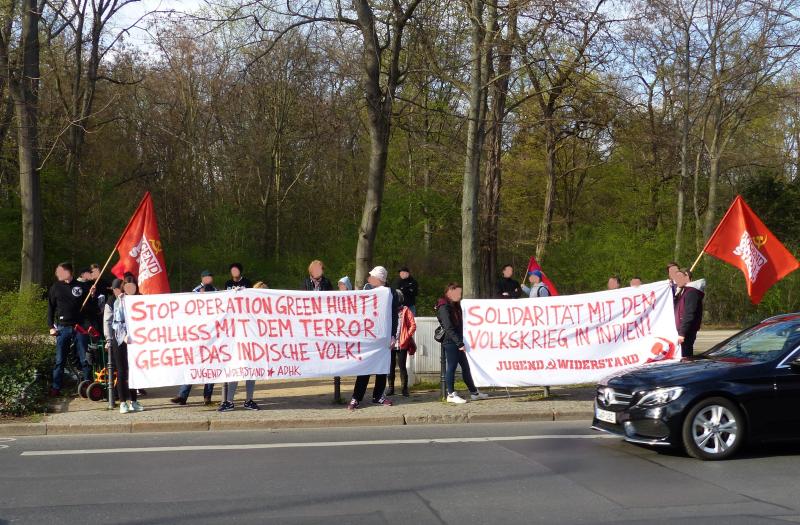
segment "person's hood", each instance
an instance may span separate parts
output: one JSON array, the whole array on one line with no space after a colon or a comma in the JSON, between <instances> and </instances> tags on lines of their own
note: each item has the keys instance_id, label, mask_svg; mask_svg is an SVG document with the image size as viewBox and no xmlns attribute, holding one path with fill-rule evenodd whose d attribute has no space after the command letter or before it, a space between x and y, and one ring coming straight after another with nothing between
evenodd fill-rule
<instances>
[{"instance_id":1,"label":"person's hood","mask_svg":"<svg viewBox=\"0 0 800 525\"><path fill-rule=\"evenodd\" d=\"M353 286L349 276L345 276L340 279L339 279L338 283L343 283L345 286L347 290L353 290Z\"/></svg>"},{"instance_id":2,"label":"person's hood","mask_svg":"<svg viewBox=\"0 0 800 525\"><path fill-rule=\"evenodd\" d=\"M437 310L444 305L447 304L447 299L443 297L442 297L440 298L439 298L435 306L435 310Z\"/></svg>"},{"instance_id":3,"label":"person's hood","mask_svg":"<svg viewBox=\"0 0 800 525\"><path fill-rule=\"evenodd\" d=\"M688 285L685 286L694 288L700 292L704 292L706 285L706 279L699 279L686 284Z\"/></svg>"}]
</instances>

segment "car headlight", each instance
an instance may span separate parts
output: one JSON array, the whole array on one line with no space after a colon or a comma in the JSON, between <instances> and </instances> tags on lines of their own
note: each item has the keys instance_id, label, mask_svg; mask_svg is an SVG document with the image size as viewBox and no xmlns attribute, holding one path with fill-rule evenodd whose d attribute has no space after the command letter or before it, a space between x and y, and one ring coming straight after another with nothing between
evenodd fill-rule
<instances>
[{"instance_id":1,"label":"car headlight","mask_svg":"<svg viewBox=\"0 0 800 525\"><path fill-rule=\"evenodd\" d=\"M673 387L671 388L663 388L644 392L642 396L635 406L642 407L651 407L664 405L678 399L684 390L682 387Z\"/></svg>"}]
</instances>

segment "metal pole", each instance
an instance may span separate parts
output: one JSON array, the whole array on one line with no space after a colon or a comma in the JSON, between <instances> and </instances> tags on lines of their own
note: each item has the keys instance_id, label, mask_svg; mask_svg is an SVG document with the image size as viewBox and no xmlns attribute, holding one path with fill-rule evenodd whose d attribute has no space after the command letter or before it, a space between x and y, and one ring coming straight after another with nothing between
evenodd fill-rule
<instances>
[{"instance_id":1,"label":"metal pole","mask_svg":"<svg viewBox=\"0 0 800 525\"><path fill-rule=\"evenodd\" d=\"M446 356L443 343L440 347L440 396L442 401L446 400L447 396L446 385Z\"/></svg>"},{"instance_id":2,"label":"metal pole","mask_svg":"<svg viewBox=\"0 0 800 525\"><path fill-rule=\"evenodd\" d=\"M113 367L111 354L112 350L110 342L109 343L109 347L107 352L105 352L107 359L107 373L108 395L108 409L113 411L114 407L114 390L113 371ZM102 349L105 350L105 341Z\"/></svg>"},{"instance_id":3,"label":"metal pole","mask_svg":"<svg viewBox=\"0 0 800 525\"><path fill-rule=\"evenodd\" d=\"M339 376L335 376L334 379L334 402L337 403L341 403L341 377Z\"/></svg>"}]
</instances>

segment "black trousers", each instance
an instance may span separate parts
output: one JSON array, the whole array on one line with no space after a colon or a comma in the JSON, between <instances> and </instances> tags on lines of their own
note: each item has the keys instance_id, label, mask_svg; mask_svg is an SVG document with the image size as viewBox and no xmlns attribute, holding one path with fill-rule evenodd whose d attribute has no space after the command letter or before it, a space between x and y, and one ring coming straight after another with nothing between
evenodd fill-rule
<instances>
[{"instance_id":1,"label":"black trousers","mask_svg":"<svg viewBox=\"0 0 800 525\"><path fill-rule=\"evenodd\" d=\"M406 366L408 354L407 350L397 349L393 349L391 353L391 359L390 370L388 376L388 384L390 388L394 388L395 382L395 369L399 364L401 384L402 388L406 388L408 384L408 377L407 366Z\"/></svg>"},{"instance_id":2,"label":"black trousers","mask_svg":"<svg viewBox=\"0 0 800 525\"><path fill-rule=\"evenodd\" d=\"M695 344L697 333L690 333L685 336L682 344L681 345L681 357L692 357L694 350L694 342Z\"/></svg>"},{"instance_id":3,"label":"black trousers","mask_svg":"<svg viewBox=\"0 0 800 525\"><path fill-rule=\"evenodd\" d=\"M363 399L366 392L370 377L370 375L364 375L360 376L357 376L352 398L355 399L360 403ZM375 374L375 384L373 390L373 400L379 400L383 395L385 390L387 375L385 374Z\"/></svg>"},{"instance_id":4,"label":"black trousers","mask_svg":"<svg viewBox=\"0 0 800 525\"><path fill-rule=\"evenodd\" d=\"M129 369L127 348L127 344L123 343L119 345L112 338L112 354L113 364L117 374L116 388L117 398L120 402L129 401L137 401L136 389L129 389Z\"/></svg>"}]
</instances>

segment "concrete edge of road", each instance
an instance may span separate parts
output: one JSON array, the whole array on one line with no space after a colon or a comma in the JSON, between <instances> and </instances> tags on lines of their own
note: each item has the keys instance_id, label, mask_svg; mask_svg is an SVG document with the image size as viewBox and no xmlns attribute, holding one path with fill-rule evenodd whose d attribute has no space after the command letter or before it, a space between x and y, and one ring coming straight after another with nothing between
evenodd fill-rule
<instances>
[{"instance_id":1,"label":"concrete edge of road","mask_svg":"<svg viewBox=\"0 0 800 525\"><path fill-rule=\"evenodd\" d=\"M531 412L527 411L500 413L401 415L346 417L279 419L200 419L165 421L96 422L76 423L10 423L0 424L0 436L22 436L67 435L123 433L179 432L242 430L259 430L297 428L316 428L370 426L392 426L438 424L491 423L582 420L593 418L592 409L575 409Z\"/></svg>"}]
</instances>

